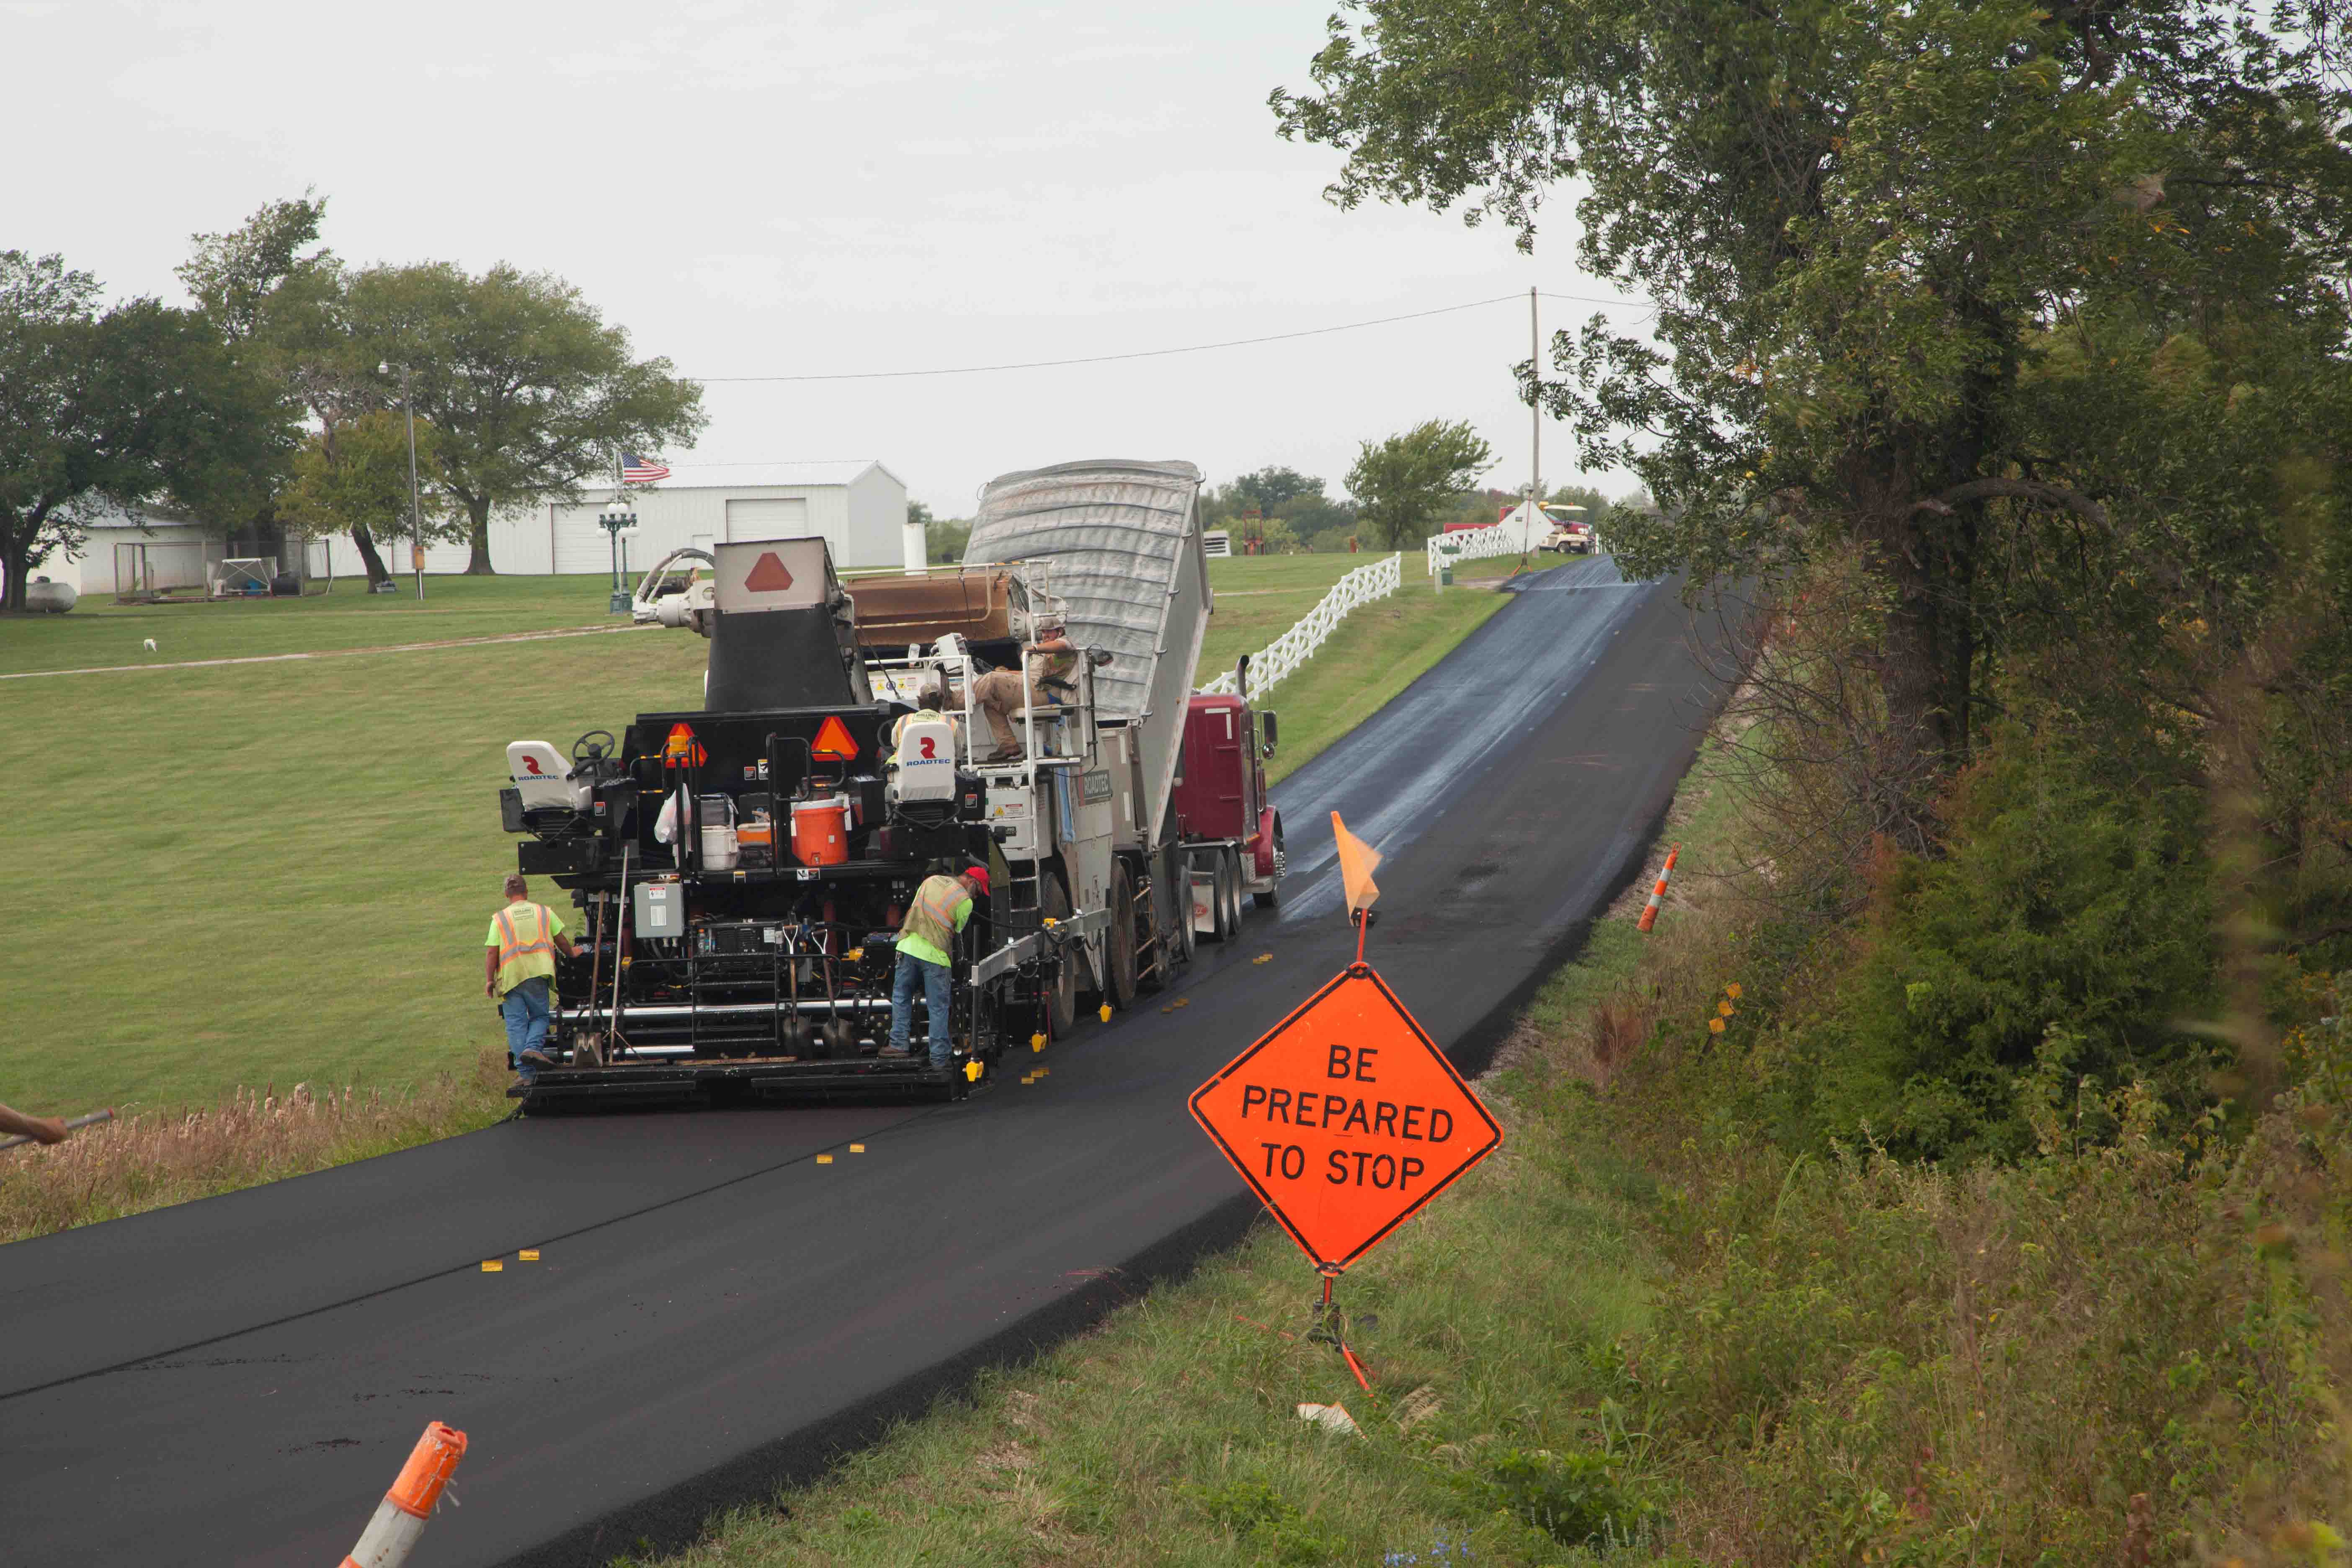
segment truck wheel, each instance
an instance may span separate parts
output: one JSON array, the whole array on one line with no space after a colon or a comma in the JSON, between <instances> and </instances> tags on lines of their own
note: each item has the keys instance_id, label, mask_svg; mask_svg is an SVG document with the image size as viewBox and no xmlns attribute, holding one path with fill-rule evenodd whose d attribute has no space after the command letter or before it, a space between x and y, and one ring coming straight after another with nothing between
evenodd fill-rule
<instances>
[{"instance_id":1,"label":"truck wheel","mask_svg":"<svg viewBox=\"0 0 2352 1568\"><path fill-rule=\"evenodd\" d=\"M1242 878L1238 852L1229 850L1223 858L1221 868L1225 941L1237 941L1240 935L1242 920Z\"/></svg>"},{"instance_id":2,"label":"truck wheel","mask_svg":"<svg viewBox=\"0 0 2352 1568\"><path fill-rule=\"evenodd\" d=\"M1111 919L1105 943L1108 973L1108 1000L1122 1011L1133 1003L1137 991L1137 922L1131 878L1125 865L1114 868L1109 894Z\"/></svg>"}]
</instances>

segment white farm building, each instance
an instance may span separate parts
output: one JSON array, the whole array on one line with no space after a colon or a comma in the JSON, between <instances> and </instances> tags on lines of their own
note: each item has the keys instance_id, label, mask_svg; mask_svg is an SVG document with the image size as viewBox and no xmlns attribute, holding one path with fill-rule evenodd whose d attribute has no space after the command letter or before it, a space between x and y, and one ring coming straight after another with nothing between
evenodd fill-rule
<instances>
[{"instance_id":1,"label":"white farm building","mask_svg":"<svg viewBox=\"0 0 2352 1568\"><path fill-rule=\"evenodd\" d=\"M837 570L894 569L922 559L919 544L908 555L908 498L904 483L877 460L730 467L724 480L675 479L655 486L629 486L628 504L637 516L636 532L624 540L631 571L641 572L674 549L740 540L819 535L827 540ZM54 552L33 574L70 584L86 596L115 593L119 565L126 576L143 567L145 585L158 589L198 589L233 545L193 521L152 505L135 512L106 507L89 520L86 542L77 553ZM492 565L500 574L600 575L610 572L613 546L597 518L612 505L612 485L586 487L580 504L553 503L493 517L488 530ZM310 540L301 570L307 576L357 579L365 575L359 552L348 534ZM463 542L427 545L425 569L434 574L463 573L471 555ZM397 576L413 569L409 540L378 533L375 542L385 563Z\"/></svg>"},{"instance_id":2,"label":"white farm building","mask_svg":"<svg viewBox=\"0 0 2352 1568\"><path fill-rule=\"evenodd\" d=\"M877 460L711 468L698 471L726 478L703 479L688 466L657 486L629 486L628 504L637 516L636 532L625 540L632 572L648 567L673 549L740 540L818 535L827 540L838 569L896 568L903 563L903 533L908 510L905 483ZM489 527L490 561L497 572L523 574L598 574L610 571L612 546L597 518L611 506L613 486L585 486L579 504L552 503L493 518ZM463 573L470 557L465 543L436 543L426 547L427 572ZM411 569L409 542L378 535L377 543L387 565L397 574ZM346 535L333 539L334 574L360 575L359 557Z\"/></svg>"}]
</instances>

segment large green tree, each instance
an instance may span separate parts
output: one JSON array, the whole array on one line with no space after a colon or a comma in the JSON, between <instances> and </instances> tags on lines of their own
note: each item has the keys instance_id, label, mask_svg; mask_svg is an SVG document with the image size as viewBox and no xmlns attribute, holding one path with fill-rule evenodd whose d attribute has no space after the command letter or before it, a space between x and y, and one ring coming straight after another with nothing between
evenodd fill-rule
<instances>
[{"instance_id":1,"label":"large green tree","mask_svg":"<svg viewBox=\"0 0 2352 1568\"><path fill-rule=\"evenodd\" d=\"M425 420L415 424L413 468L407 420L398 412L381 409L330 422L310 435L294 461L292 481L278 500L280 514L313 535L346 531L355 543L371 586L392 581L377 543L378 530L390 539L406 539L420 531L428 540L463 538L470 531L467 520L449 504L437 431Z\"/></svg>"},{"instance_id":2,"label":"large green tree","mask_svg":"<svg viewBox=\"0 0 2352 1568\"><path fill-rule=\"evenodd\" d=\"M257 492L255 476L267 473L293 442L292 411L268 378L239 360L204 317L140 298L101 310L95 278L67 267L59 257L0 251L0 571L6 578L0 610L22 612L29 573L56 551L79 547L89 514L108 502L131 509L163 497L192 508L228 510L251 504Z\"/></svg>"},{"instance_id":3,"label":"large green tree","mask_svg":"<svg viewBox=\"0 0 2352 1568\"><path fill-rule=\"evenodd\" d=\"M404 366L416 413L436 428L446 486L467 517L472 574L489 574L488 521L501 510L577 498L584 484L611 473L615 450L688 443L705 423L698 384L677 378L667 358L635 359L625 329L606 322L573 287L553 277L501 264L477 277L446 263L366 268L351 275L343 298L352 349L359 361L389 366L378 382L380 397L397 404Z\"/></svg>"},{"instance_id":4,"label":"large green tree","mask_svg":"<svg viewBox=\"0 0 2352 1568\"><path fill-rule=\"evenodd\" d=\"M1546 195L1574 190L1584 268L1657 303L1648 338L1626 337L1598 319L1526 372L1531 390L1575 426L1588 465L1633 469L1660 509L1615 518L1612 544L1634 571L1691 570L1696 581L1778 571L1832 552L1860 552L1885 588L1883 636L1870 655L1885 705L1891 772L1914 803L1968 747L1995 660L2053 647L2084 651L2147 705L2193 701L2165 629L2201 625L2222 645L2259 624L2276 585L2299 571L2278 525L2280 464L2330 440L2314 413L2342 402L2352 162L2341 132L2348 110L2301 31L2248 0L1365 0L1334 21L1307 95L1274 94L1282 131L1347 150L1334 199L1394 198L1502 219L1531 248Z\"/></svg>"},{"instance_id":5,"label":"large green tree","mask_svg":"<svg viewBox=\"0 0 2352 1568\"><path fill-rule=\"evenodd\" d=\"M1418 542L1442 508L1467 491L1475 477L1493 465L1492 450L1467 423L1432 420L1381 441L1360 443L1360 456L1345 480L1356 500L1359 521L1378 542L1393 549Z\"/></svg>"}]
</instances>

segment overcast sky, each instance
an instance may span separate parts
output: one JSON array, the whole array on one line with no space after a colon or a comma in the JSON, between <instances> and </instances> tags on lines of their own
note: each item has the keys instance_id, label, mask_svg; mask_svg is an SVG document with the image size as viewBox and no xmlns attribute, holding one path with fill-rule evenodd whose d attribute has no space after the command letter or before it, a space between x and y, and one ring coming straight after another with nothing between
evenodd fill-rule
<instances>
[{"instance_id":1,"label":"overcast sky","mask_svg":"<svg viewBox=\"0 0 2352 1568\"><path fill-rule=\"evenodd\" d=\"M264 202L313 189L330 199L326 240L352 262L447 259L478 270L499 259L559 274L683 374L702 378L924 369L1127 353L1311 329L1515 295L1515 301L1325 337L1114 364L889 380L708 386L709 427L696 450L668 452L680 481L725 480L728 463L878 458L942 515L968 514L977 487L1001 471L1083 457L1189 458L1216 480L1278 462L1339 482L1358 445L1433 416L1472 421L1498 454L1490 484L1525 484L1532 434L1508 371L1528 353L1526 289L1610 295L1576 270L1568 202L1558 199L1532 259L1501 230L1415 209L1338 210L1321 197L1337 155L1278 139L1264 100L1276 85L1301 88L1332 0L1056 5L968 3L927 9L826 3L262 5L0 4L0 57L10 60L11 208L0 246L58 252L121 294L182 296L173 274L192 233L231 227ZM1546 425L1544 479L1632 489L1629 475L1579 476L1564 427ZM1546 334L1593 307L1544 300Z\"/></svg>"}]
</instances>

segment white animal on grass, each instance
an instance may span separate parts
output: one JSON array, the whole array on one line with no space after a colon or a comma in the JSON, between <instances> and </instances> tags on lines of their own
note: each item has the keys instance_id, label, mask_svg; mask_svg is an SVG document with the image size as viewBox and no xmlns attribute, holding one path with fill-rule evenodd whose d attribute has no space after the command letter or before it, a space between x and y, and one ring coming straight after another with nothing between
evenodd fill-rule
<instances>
[{"instance_id":1,"label":"white animal on grass","mask_svg":"<svg viewBox=\"0 0 2352 1568\"><path fill-rule=\"evenodd\" d=\"M143 640L143 650L150 653L158 652L156 640L151 637Z\"/></svg>"}]
</instances>

